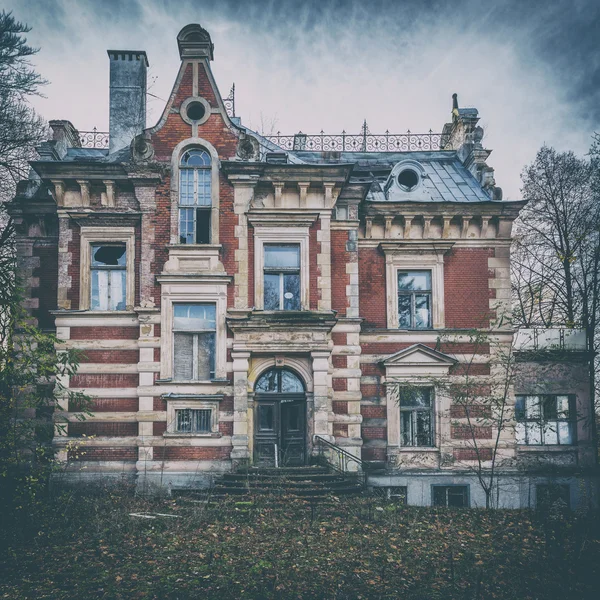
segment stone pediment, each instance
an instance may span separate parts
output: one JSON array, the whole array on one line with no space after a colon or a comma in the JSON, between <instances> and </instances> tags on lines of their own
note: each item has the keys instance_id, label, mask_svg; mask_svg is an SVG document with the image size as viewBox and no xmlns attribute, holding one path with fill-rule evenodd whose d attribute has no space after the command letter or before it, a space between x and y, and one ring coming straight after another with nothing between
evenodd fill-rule
<instances>
[{"instance_id":1,"label":"stone pediment","mask_svg":"<svg viewBox=\"0 0 600 600\"><path fill-rule=\"evenodd\" d=\"M447 355L422 344L415 344L394 354L383 360L382 363L386 370L386 379L421 377L434 377L447 375L451 366L458 362L453 358Z\"/></svg>"}]
</instances>

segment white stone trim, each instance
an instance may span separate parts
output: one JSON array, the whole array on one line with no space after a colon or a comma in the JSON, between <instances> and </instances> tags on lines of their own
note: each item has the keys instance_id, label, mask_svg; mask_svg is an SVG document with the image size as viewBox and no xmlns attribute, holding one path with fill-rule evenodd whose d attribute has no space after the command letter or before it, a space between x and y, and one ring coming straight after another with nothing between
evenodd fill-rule
<instances>
[{"instance_id":1,"label":"white stone trim","mask_svg":"<svg viewBox=\"0 0 600 600\"><path fill-rule=\"evenodd\" d=\"M135 229L131 227L92 227L82 226L80 230L80 297L79 310L90 310L91 260L91 244L101 242L124 242L126 246L126 310L132 310L135 302Z\"/></svg>"},{"instance_id":2,"label":"white stone trim","mask_svg":"<svg viewBox=\"0 0 600 600\"><path fill-rule=\"evenodd\" d=\"M215 379L225 379L226 373L227 334L225 318L227 310L227 288L228 278L221 281L212 278L208 281L204 281L200 278L195 278L188 281L161 281L162 290L161 329L161 356L160 375L162 380L171 380L173 376L173 362L174 358L173 337L173 303L214 303L216 307L215 375ZM176 382L180 384L193 383L198 382Z\"/></svg>"},{"instance_id":3,"label":"white stone trim","mask_svg":"<svg viewBox=\"0 0 600 600\"><path fill-rule=\"evenodd\" d=\"M444 305L444 256L442 252L437 253L433 248L431 252L415 253L403 253L402 250L396 251L385 251L386 273L387 319L388 329L398 329L399 325L398 306L398 271L405 270L430 270L432 285L432 319L433 329L441 329L445 328Z\"/></svg>"},{"instance_id":4,"label":"white stone trim","mask_svg":"<svg viewBox=\"0 0 600 600\"><path fill-rule=\"evenodd\" d=\"M211 143L204 139L199 137L192 137L182 141L174 148L171 159L171 175L170 179L171 193L171 244L179 244L179 238L179 165L182 154L187 150L200 147L206 150L211 155L211 197L212 201L211 218L211 245L219 245L219 205L220 201L219 188L219 181L220 161L217 151Z\"/></svg>"},{"instance_id":5,"label":"white stone trim","mask_svg":"<svg viewBox=\"0 0 600 600\"><path fill-rule=\"evenodd\" d=\"M290 227L280 226L264 227L255 225L254 234L254 270L255 292L255 307L260 310L264 310L264 245L269 243L282 244L299 244L300 248L300 298L301 310L310 310L310 299L309 295L310 283L309 227Z\"/></svg>"}]
</instances>

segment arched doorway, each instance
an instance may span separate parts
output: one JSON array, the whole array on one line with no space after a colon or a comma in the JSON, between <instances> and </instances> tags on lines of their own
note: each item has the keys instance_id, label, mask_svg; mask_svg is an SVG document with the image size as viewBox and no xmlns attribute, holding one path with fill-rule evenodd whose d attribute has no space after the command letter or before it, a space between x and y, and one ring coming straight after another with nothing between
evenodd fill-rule
<instances>
[{"instance_id":1,"label":"arched doorway","mask_svg":"<svg viewBox=\"0 0 600 600\"><path fill-rule=\"evenodd\" d=\"M295 466L304 465L306 460L306 394L303 382L292 370L281 368L272 368L261 375L255 385L254 464L265 466Z\"/></svg>"}]
</instances>

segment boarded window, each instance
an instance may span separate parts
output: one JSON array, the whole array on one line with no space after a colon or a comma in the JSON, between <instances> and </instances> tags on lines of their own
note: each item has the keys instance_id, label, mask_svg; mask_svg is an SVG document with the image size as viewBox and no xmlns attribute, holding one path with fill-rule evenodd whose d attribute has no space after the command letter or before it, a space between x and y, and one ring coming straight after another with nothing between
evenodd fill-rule
<instances>
[{"instance_id":1,"label":"boarded window","mask_svg":"<svg viewBox=\"0 0 600 600\"><path fill-rule=\"evenodd\" d=\"M215 304L175 304L173 329L174 337L174 379L179 380L196 380L200 381L214 379L215 375L216 310Z\"/></svg>"},{"instance_id":2,"label":"boarded window","mask_svg":"<svg viewBox=\"0 0 600 600\"><path fill-rule=\"evenodd\" d=\"M91 299L90 306L91 310L126 310L126 244L92 244L91 249Z\"/></svg>"},{"instance_id":3,"label":"boarded window","mask_svg":"<svg viewBox=\"0 0 600 600\"><path fill-rule=\"evenodd\" d=\"M175 409L175 431L179 433L211 433L212 409Z\"/></svg>"},{"instance_id":4,"label":"boarded window","mask_svg":"<svg viewBox=\"0 0 600 600\"><path fill-rule=\"evenodd\" d=\"M264 310L300 310L300 246L296 245L265 245L264 250Z\"/></svg>"}]
</instances>

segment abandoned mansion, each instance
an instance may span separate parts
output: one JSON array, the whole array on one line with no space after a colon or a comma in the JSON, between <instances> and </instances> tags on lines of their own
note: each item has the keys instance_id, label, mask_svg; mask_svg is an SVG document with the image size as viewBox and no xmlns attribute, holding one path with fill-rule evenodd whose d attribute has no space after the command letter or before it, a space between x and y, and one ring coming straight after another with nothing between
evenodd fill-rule
<instances>
[{"instance_id":1,"label":"abandoned mansion","mask_svg":"<svg viewBox=\"0 0 600 600\"><path fill-rule=\"evenodd\" d=\"M50 121L51 139L39 146L29 179L20 183L9 210L16 224L19 267L32 315L42 329L56 332L60 348L80 349L82 358L77 372L61 381L67 390L90 396L92 412L83 421L65 393L54 418L67 420L67 427L57 427L53 443L67 480L81 484L126 478L143 490L209 487L219 475L248 466L304 466L324 457L349 472L363 472L369 486L384 488L388 496L419 505L484 506L490 494L498 507L526 507L556 493L572 508L597 502L596 462L585 336L577 330L514 331L510 322L510 251L512 226L525 202L503 200L490 167L476 108L460 108L454 95L450 121L440 133L372 135L365 125L360 135L265 135L251 130L235 115L233 94L223 100L211 71L214 49L209 33L198 25L187 25L176 37L182 64L159 122L146 129L146 52L110 49L110 133L80 132L67 120ZM494 480L486 493L484 484L494 468Z\"/></svg>"}]
</instances>

